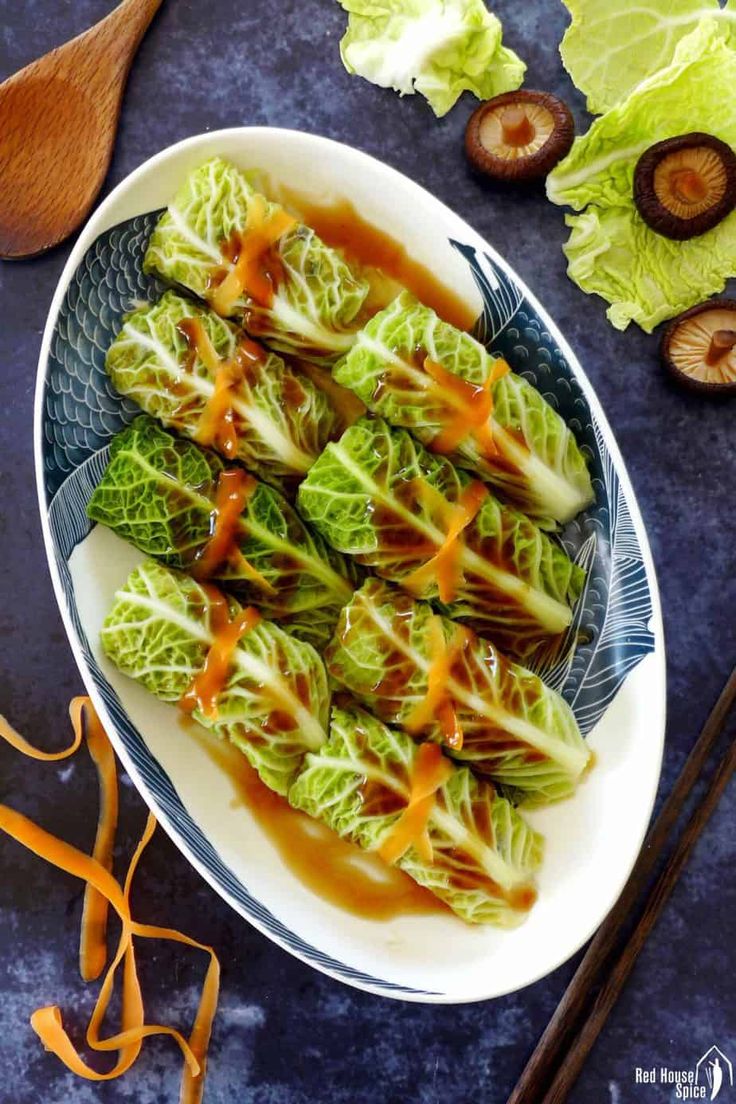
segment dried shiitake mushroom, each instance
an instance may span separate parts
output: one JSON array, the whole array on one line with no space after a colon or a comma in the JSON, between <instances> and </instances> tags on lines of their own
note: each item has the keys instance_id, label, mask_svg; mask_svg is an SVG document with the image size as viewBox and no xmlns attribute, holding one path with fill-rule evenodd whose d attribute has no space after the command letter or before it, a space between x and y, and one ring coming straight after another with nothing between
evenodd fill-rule
<instances>
[{"instance_id":1,"label":"dried shiitake mushroom","mask_svg":"<svg viewBox=\"0 0 736 1104\"><path fill-rule=\"evenodd\" d=\"M569 151L574 139L574 121L566 104L551 93L523 89L500 95L481 104L470 117L465 134L466 155L476 169L494 178L513 182L537 179L545 176Z\"/></svg>"},{"instance_id":2,"label":"dried shiitake mushroom","mask_svg":"<svg viewBox=\"0 0 736 1104\"><path fill-rule=\"evenodd\" d=\"M726 143L710 134L693 132L657 143L646 150L637 163L634 176L634 200L643 220L655 231L673 240L686 240L704 233L722 221L736 206L736 155Z\"/></svg>"},{"instance_id":3,"label":"dried shiitake mushroom","mask_svg":"<svg viewBox=\"0 0 736 1104\"><path fill-rule=\"evenodd\" d=\"M662 337L661 352L663 363L680 381L697 390L722 393L736 392L736 300L724 298L705 302L683 313L670 324Z\"/></svg>"}]
</instances>

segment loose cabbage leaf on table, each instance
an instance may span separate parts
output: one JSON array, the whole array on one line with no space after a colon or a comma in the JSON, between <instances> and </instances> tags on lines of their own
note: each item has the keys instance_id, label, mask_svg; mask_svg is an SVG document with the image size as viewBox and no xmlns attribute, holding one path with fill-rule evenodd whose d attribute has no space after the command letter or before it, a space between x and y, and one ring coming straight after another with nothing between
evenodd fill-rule
<instances>
[{"instance_id":1,"label":"loose cabbage leaf on table","mask_svg":"<svg viewBox=\"0 0 736 1104\"><path fill-rule=\"evenodd\" d=\"M438 619L430 605L414 600L377 579L370 579L358 590L342 614L334 638L325 656L329 674L383 721L403 727L417 739L429 738L446 745L447 754L512 789L519 800L529 804L558 800L573 793L589 763L590 754L568 704L536 675L505 658L489 640L478 637L466 627L440 617L440 654L434 636ZM460 748L454 740L447 744L446 707L462 733ZM441 689L433 684L432 668L435 664L435 676L441 680Z\"/></svg>"},{"instance_id":2,"label":"loose cabbage leaf on table","mask_svg":"<svg viewBox=\"0 0 736 1104\"><path fill-rule=\"evenodd\" d=\"M176 569L195 572L211 539L218 484L226 466L216 453L167 432L143 414L111 440L109 463L87 506L88 517L105 525L145 553ZM289 633L320 648L329 641L342 608L352 595L355 569L304 524L292 506L275 488L254 480L234 530L234 546L240 554L213 565L210 577L245 603L255 603L265 618L278 621Z\"/></svg>"},{"instance_id":3,"label":"loose cabbage leaf on table","mask_svg":"<svg viewBox=\"0 0 736 1104\"><path fill-rule=\"evenodd\" d=\"M703 16L708 15L724 20L733 35L733 29L729 24L735 17L730 3L721 9L717 0L647 0L646 4L632 4L630 0L563 0L573 19L560 44L562 61L576 87L587 96L588 111L597 114L606 111L622 100L642 82L672 61L677 43L695 29Z\"/></svg>"},{"instance_id":4,"label":"loose cabbage leaf on table","mask_svg":"<svg viewBox=\"0 0 736 1104\"><path fill-rule=\"evenodd\" d=\"M500 494L532 517L564 524L592 502L594 496L586 461L565 421L526 380L509 371L494 380L494 359L474 337L439 319L436 313L405 291L361 330L352 349L336 366L333 373L339 383L352 389L371 411L392 424L408 428L427 446L445 452L444 431L458 423L466 429L453 430L451 459L489 482ZM482 402L483 394L459 395L452 382L457 377L476 388L489 388L492 405L488 420L472 429L472 404Z\"/></svg>"},{"instance_id":5,"label":"loose cabbage leaf on table","mask_svg":"<svg viewBox=\"0 0 736 1104\"><path fill-rule=\"evenodd\" d=\"M422 857L414 845L396 862L410 877L440 898L466 922L510 928L522 922L534 900L533 877L542 860L543 841L509 802L497 794L491 784L476 778L467 767L454 767L449 778L436 793L426 825L433 858ZM308 754L288 796L291 805L320 820L365 850L380 850L409 801L412 771L419 749L406 733L389 727L359 708L333 708L328 740L317 754Z\"/></svg>"},{"instance_id":6,"label":"loose cabbage leaf on table","mask_svg":"<svg viewBox=\"0 0 736 1104\"><path fill-rule=\"evenodd\" d=\"M547 194L554 203L567 204L584 213L566 218L572 232L564 251L569 261L568 274L584 291L597 293L611 304L607 317L621 330L634 320L646 331L723 288L726 279L736 272L736 213L703 235L686 241L673 242L650 229L639 216L633 200L633 179L636 163L643 152L654 143L689 131L705 131L736 147L736 50L732 49L726 23L704 17L693 32L678 43L671 63L637 86L626 99L598 118L547 178Z\"/></svg>"},{"instance_id":7,"label":"loose cabbage leaf on table","mask_svg":"<svg viewBox=\"0 0 736 1104\"><path fill-rule=\"evenodd\" d=\"M420 92L426 98L437 117L446 114L464 91L470 91L483 100L517 88L522 84L526 66L516 54L502 44L502 26L497 17L488 11L482 0L339 0L349 15L348 28L340 44L341 57L348 73L356 74L381 87L390 88L404 95Z\"/></svg>"},{"instance_id":8,"label":"loose cabbage leaf on table","mask_svg":"<svg viewBox=\"0 0 736 1104\"><path fill-rule=\"evenodd\" d=\"M736 214L731 214L717 227L703 235L688 241L672 241L652 231L634 209L622 207L601 208L592 206L580 214L565 217L572 234L563 249L568 260L568 274L583 291L599 295L610 303L606 315L614 327L623 331L632 320L649 333L659 323L676 315L722 289L727 279L736 272Z\"/></svg>"},{"instance_id":9,"label":"loose cabbage leaf on table","mask_svg":"<svg viewBox=\"0 0 736 1104\"><path fill-rule=\"evenodd\" d=\"M226 681L217 701L217 716L214 720L196 708L192 714L197 721L240 748L265 784L285 795L307 751L316 751L327 737L329 694L324 664L311 646L293 638L270 621L262 620L242 636L235 650ZM178 703L201 671L213 642L214 590L149 559L134 570L123 587L116 592L114 603L101 632L103 651L118 668L163 701ZM233 616L241 609L234 599L229 599L229 611Z\"/></svg>"},{"instance_id":10,"label":"loose cabbage leaf on table","mask_svg":"<svg viewBox=\"0 0 736 1104\"><path fill-rule=\"evenodd\" d=\"M330 443L299 488L299 512L340 552L349 554L384 578L410 586L417 597L439 601L438 573L431 568L447 543L451 520L472 480L445 458L427 452L406 430L390 428L382 419L363 419L357 422L336 442ZM455 542L457 577L452 596L442 604L448 614L466 621L479 631L488 633L501 648L523 655L546 638L562 633L572 621L571 607L580 592L585 573L571 562L563 550L526 517L486 493L473 520L465 527ZM410 577L422 568L419 583Z\"/></svg>"},{"instance_id":11,"label":"loose cabbage leaf on table","mask_svg":"<svg viewBox=\"0 0 736 1104\"><path fill-rule=\"evenodd\" d=\"M220 158L213 158L191 172L156 226L145 257L144 269L207 300L217 303L216 289L236 266L236 257L249 248L259 275L227 306L226 315L240 320L251 334L277 349L328 362L349 347L361 322L357 320L369 290L369 283L353 271L339 253L325 245L311 228L296 222L269 246L259 226L249 226L258 210L266 220L281 216L284 210L256 192L241 169ZM264 267L272 290L264 294L262 283Z\"/></svg>"},{"instance_id":12,"label":"loose cabbage leaf on table","mask_svg":"<svg viewBox=\"0 0 736 1104\"><path fill-rule=\"evenodd\" d=\"M145 412L187 436L198 439L205 416L216 395L219 369L235 362L234 380L229 389L229 400L237 443L234 457L267 481L304 475L337 427L337 417L326 395L306 377L293 371L279 356L250 341L235 326L189 300L168 291L156 304L142 307L127 316L121 330L107 353L106 366L116 390L137 402ZM217 365L191 349L183 328L193 320L200 325L213 348ZM248 350L243 367L236 367L240 349ZM217 439L205 442L222 451L222 443Z\"/></svg>"}]
</instances>

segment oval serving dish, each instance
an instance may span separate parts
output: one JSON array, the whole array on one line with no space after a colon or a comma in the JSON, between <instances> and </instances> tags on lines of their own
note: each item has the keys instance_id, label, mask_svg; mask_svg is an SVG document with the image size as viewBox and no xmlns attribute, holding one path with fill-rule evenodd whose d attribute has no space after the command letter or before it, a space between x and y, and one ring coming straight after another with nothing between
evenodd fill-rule
<instances>
[{"instance_id":1,"label":"oval serving dish","mask_svg":"<svg viewBox=\"0 0 736 1104\"><path fill-rule=\"evenodd\" d=\"M374 993L408 1000L454 1003L491 998L525 986L555 969L588 939L618 896L642 843L659 781L665 722L665 655L658 592L645 531L621 457L598 401L571 349L547 313L495 250L448 208L400 173L345 145L307 134L269 128L239 128L190 138L156 155L124 180L98 209L81 235L61 276L48 317L39 362L35 409L35 440L38 492L45 542L57 599L80 672L126 770L167 832L204 878L235 910L280 946L329 975ZM431 269L477 310L476 335L540 390L568 421L589 458L597 502L562 531L565 548L589 570L586 587L576 610L574 628L583 641L571 657L539 673L567 698L596 756L596 766L572 799L528 814L547 839L537 903L525 923L513 931L469 927L449 914L407 915L378 923L336 909L296 880L248 810L234 802L232 780L179 725L176 712L118 673L101 652L98 633L115 591L142 556L86 517L85 505L105 466L109 439L138 411L114 393L104 370L105 351L134 301L155 299L161 287L141 272L142 255L155 220L188 171L215 154L248 169L261 169L278 185L298 180L304 199L316 203L348 198L363 218L402 242L411 257Z\"/></svg>"}]
</instances>

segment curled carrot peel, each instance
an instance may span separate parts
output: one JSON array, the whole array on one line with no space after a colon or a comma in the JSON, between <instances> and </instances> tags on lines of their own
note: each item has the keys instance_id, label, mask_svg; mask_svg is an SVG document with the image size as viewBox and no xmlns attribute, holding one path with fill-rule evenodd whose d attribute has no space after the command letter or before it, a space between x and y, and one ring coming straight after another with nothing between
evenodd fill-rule
<instances>
[{"instance_id":1,"label":"curled carrot peel","mask_svg":"<svg viewBox=\"0 0 736 1104\"><path fill-rule=\"evenodd\" d=\"M69 709L76 737L68 749L55 753L41 752L23 738L0 716L0 736L22 753L39 760L58 761L75 753L84 735L99 773L102 805L93 857L50 834L20 813L0 804L0 828L28 849L64 871L84 880L87 886L80 951L80 966L83 976L92 976L99 963L100 947L105 948L107 909L111 905L121 920L122 927L117 950L107 970L87 1029L87 1044L96 1051L118 1051L117 1063L107 1072L96 1071L83 1061L66 1033L58 1006L49 1006L35 1011L30 1023L46 1048L55 1054L74 1073L90 1081L108 1081L123 1075L136 1061L144 1039L153 1034L170 1036L178 1043L185 1060L179 1104L201 1104L207 1051L219 993L219 963L213 949L174 929L137 923L130 914L130 890L139 861L157 825L151 814L130 863L122 890L110 871L115 822L117 818L117 781L112 749L89 699L75 698ZM135 961L133 937L167 939L208 952L210 960L195 1021L188 1040L176 1028L145 1023L143 1002ZM117 969L123 963L121 1031L109 1038L100 1038L100 1030L113 992Z\"/></svg>"},{"instance_id":2,"label":"curled carrot peel","mask_svg":"<svg viewBox=\"0 0 736 1104\"><path fill-rule=\"evenodd\" d=\"M118 815L118 792L115 756L105 732L93 708L85 709L85 698L77 697L71 701L69 711L75 733L83 731L83 718L86 719L86 740L88 750L97 770L99 790L99 809L96 836L92 854L104 869L111 871ZM80 938L80 974L84 981L94 980L100 976L107 960L107 934L108 900L88 882L85 889Z\"/></svg>"},{"instance_id":3,"label":"curled carrot peel","mask_svg":"<svg viewBox=\"0 0 736 1104\"><path fill-rule=\"evenodd\" d=\"M434 857L428 829L429 820L436 798L436 793L452 774L452 765L444 758L438 745L433 743L424 743L417 750L412 767L408 804L382 843L378 853L385 862L393 865L414 845L422 861L431 862Z\"/></svg>"},{"instance_id":4,"label":"curled carrot peel","mask_svg":"<svg viewBox=\"0 0 736 1104\"><path fill-rule=\"evenodd\" d=\"M461 559L463 546L462 534L475 518L488 492L480 481L474 481L464 488L455 504L449 504L442 494L423 480L418 483L418 496L435 516L439 525L446 527L445 536L439 549L431 558L403 578L402 585L420 598L432 582L436 582L440 601L447 603L452 602L456 597L462 577Z\"/></svg>"}]
</instances>

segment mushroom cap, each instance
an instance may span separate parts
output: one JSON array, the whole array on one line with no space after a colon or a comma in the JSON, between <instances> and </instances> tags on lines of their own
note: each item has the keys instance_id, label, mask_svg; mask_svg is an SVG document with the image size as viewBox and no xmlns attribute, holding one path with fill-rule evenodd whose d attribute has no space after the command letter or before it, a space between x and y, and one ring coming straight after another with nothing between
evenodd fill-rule
<instances>
[{"instance_id":1,"label":"mushroom cap","mask_svg":"<svg viewBox=\"0 0 736 1104\"><path fill-rule=\"evenodd\" d=\"M702 303L683 313L672 321L663 334L660 351L663 363L678 380L693 389L703 392L736 393L736 299L722 298Z\"/></svg>"},{"instance_id":2,"label":"mushroom cap","mask_svg":"<svg viewBox=\"0 0 736 1104\"><path fill-rule=\"evenodd\" d=\"M701 132L693 132L655 143L644 152L637 163L634 175L634 201L643 220L655 231L673 240L687 240L705 233L725 218L736 207L736 154L726 143L712 135Z\"/></svg>"},{"instance_id":3,"label":"mushroom cap","mask_svg":"<svg viewBox=\"0 0 736 1104\"><path fill-rule=\"evenodd\" d=\"M574 120L565 102L550 93L524 89L500 95L481 104L470 117L465 131L465 150L470 162L481 172L496 179L512 181L527 181L543 177L570 151L575 135Z\"/></svg>"}]
</instances>

